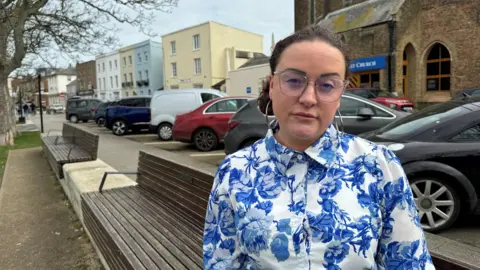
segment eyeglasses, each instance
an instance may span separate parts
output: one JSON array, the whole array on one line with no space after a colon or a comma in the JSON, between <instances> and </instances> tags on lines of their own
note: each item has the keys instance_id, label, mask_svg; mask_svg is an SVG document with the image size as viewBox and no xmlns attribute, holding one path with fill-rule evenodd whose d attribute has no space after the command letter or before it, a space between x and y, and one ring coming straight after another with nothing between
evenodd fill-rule
<instances>
[{"instance_id":1,"label":"eyeglasses","mask_svg":"<svg viewBox=\"0 0 480 270\"><path fill-rule=\"evenodd\" d=\"M282 93L288 96L297 97L301 96L304 92L310 82L309 81L306 75L299 71L292 70L286 69L288 70L274 72L274 74L279 76L280 85L280 89ZM324 102L330 103L338 101L343 93L349 82L348 80L343 80L335 78L328 77L324 77L320 76L314 81L313 81L316 92L319 99Z\"/></svg>"}]
</instances>

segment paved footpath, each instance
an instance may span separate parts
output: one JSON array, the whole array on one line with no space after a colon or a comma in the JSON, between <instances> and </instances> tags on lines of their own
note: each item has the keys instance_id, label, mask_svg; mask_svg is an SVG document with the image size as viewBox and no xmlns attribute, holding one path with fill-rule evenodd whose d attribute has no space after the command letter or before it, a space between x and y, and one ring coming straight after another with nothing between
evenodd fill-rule
<instances>
[{"instance_id":1,"label":"paved footpath","mask_svg":"<svg viewBox=\"0 0 480 270\"><path fill-rule=\"evenodd\" d=\"M82 228L80 223L65 197L62 189L55 177L42 153L41 147L28 149L10 151L6 167L3 181L0 187L0 269L19 270L31 270L98 269L102 269L95 252Z\"/></svg>"}]
</instances>

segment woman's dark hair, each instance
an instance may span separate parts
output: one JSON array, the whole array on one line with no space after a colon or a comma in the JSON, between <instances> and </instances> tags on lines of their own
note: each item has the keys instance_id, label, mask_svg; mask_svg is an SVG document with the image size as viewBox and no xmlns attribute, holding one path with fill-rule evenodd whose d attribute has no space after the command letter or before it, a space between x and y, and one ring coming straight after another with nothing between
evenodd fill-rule
<instances>
[{"instance_id":1,"label":"woman's dark hair","mask_svg":"<svg viewBox=\"0 0 480 270\"><path fill-rule=\"evenodd\" d=\"M300 30L281 40L276 44L269 61L270 62L271 76L275 71L280 58L285 49L295 43L305 41L312 41L316 40L323 41L340 50L345 60L345 79L348 75L348 63L349 61L344 43L344 38L341 34L336 34L322 27L313 25ZM262 91L259 96L258 101L259 108L263 114L265 112L267 104L270 100L269 96L270 86L269 80L267 79L263 81ZM268 115L273 115L273 111L272 106L269 106L268 111Z\"/></svg>"}]
</instances>

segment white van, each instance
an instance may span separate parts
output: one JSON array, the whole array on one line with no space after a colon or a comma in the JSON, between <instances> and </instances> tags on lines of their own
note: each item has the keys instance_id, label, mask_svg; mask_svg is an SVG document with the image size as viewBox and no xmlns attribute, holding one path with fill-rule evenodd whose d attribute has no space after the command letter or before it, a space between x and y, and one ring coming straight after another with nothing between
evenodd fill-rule
<instances>
[{"instance_id":1,"label":"white van","mask_svg":"<svg viewBox=\"0 0 480 270\"><path fill-rule=\"evenodd\" d=\"M181 90L166 90L156 91L152 97L150 105L151 115L150 130L158 135L161 140L172 140L172 130L173 124L177 115L189 112L197 108L202 104L212 99L227 96L226 93L213 89L183 89Z\"/></svg>"}]
</instances>

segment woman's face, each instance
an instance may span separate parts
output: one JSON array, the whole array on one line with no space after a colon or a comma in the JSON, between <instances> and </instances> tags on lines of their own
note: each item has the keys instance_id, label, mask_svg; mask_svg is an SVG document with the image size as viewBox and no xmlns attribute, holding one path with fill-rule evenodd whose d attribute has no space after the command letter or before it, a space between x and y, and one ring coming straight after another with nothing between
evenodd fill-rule
<instances>
[{"instance_id":1,"label":"woman's face","mask_svg":"<svg viewBox=\"0 0 480 270\"><path fill-rule=\"evenodd\" d=\"M288 140L290 144L303 145L309 145L318 139L325 131L334 119L336 111L340 104L340 93L343 89L332 90L334 86L343 86L345 70L345 60L340 50L323 41L301 41L293 44L286 48L280 57L275 73L270 79L270 90L269 94L272 101L273 110L280 127L279 135L283 141Z\"/></svg>"}]
</instances>

